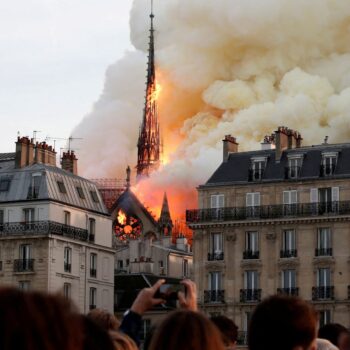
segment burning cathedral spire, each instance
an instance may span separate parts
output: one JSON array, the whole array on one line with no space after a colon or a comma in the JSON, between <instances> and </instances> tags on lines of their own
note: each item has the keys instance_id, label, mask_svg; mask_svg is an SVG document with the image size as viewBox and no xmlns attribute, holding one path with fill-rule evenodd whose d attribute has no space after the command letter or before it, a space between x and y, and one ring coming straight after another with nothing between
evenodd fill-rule
<instances>
[{"instance_id":1,"label":"burning cathedral spire","mask_svg":"<svg viewBox=\"0 0 350 350\"><path fill-rule=\"evenodd\" d=\"M148 59L147 76L146 91L145 104L142 123L141 123L138 141L137 145L138 149L137 172L137 178L144 176L149 176L150 173L158 168L160 164L161 148L161 141L160 137L158 115L157 100L157 96L159 92L157 85L155 73L154 35L153 18L154 18L153 9L153 2L152 2L150 18L150 35Z\"/></svg>"}]
</instances>

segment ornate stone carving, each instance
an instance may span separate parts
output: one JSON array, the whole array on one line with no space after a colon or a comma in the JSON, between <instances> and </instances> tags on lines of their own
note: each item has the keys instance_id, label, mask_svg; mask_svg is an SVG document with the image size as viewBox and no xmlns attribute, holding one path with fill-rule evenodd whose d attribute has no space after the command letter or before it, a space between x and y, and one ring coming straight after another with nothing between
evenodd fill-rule
<instances>
[{"instance_id":1,"label":"ornate stone carving","mask_svg":"<svg viewBox=\"0 0 350 350\"><path fill-rule=\"evenodd\" d=\"M227 234L226 237L226 241L231 242L235 242L237 238L237 234L235 233L230 233L232 234Z\"/></svg>"}]
</instances>

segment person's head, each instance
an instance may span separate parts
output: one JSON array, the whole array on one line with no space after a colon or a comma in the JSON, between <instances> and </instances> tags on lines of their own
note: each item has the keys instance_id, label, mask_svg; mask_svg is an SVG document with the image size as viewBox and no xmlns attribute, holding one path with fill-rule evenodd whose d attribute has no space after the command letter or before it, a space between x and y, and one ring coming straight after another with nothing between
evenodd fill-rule
<instances>
[{"instance_id":1,"label":"person's head","mask_svg":"<svg viewBox=\"0 0 350 350\"><path fill-rule=\"evenodd\" d=\"M151 342L149 349L152 350L189 350L187 349L196 350L224 350L224 348L219 331L209 319L203 315L197 312L186 310L177 310L167 316L166 318L159 326L156 330Z\"/></svg>"},{"instance_id":2,"label":"person's head","mask_svg":"<svg viewBox=\"0 0 350 350\"><path fill-rule=\"evenodd\" d=\"M325 339L317 338L316 340L317 350L339 350L338 347L337 347L330 342L329 340Z\"/></svg>"},{"instance_id":3,"label":"person's head","mask_svg":"<svg viewBox=\"0 0 350 350\"><path fill-rule=\"evenodd\" d=\"M109 334L113 342L115 350L138 350L137 346L133 340L125 334L121 332L117 331L110 331Z\"/></svg>"},{"instance_id":4,"label":"person's head","mask_svg":"<svg viewBox=\"0 0 350 350\"><path fill-rule=\"evenodd\" d=\"M120 323L115 316L104 310L100 309L93 309L88 313L87 317L91 319L99 325L99 326L108 331L116 331L119 329Z\"/></svg>"},{"instance_id":5,"label":"person's head","mask_svg":"<svg viewBox=\"0 0 350 350\"><path fill-rule=\"evenodd\" d=\"M221 315L219 316L214 316L210 318L210 319L220 331L223 342L226 347L231 347L229 348L233 349L237 342L238 328L234 322L229 318L225 316Z\"/></svg>"},{"instance_id":6,"label":"person's head","mask_svg":"<svg viewBox=\"0 0 350 350\"><path fill-rule=\"evenodd\" d=\"M256 308L251 317L248 333L248 346L250 350L298 350L315 349L316 345L317 315L313 307L305 301L299 298L286 296L272 296L261 302Z\"/></svg>"},{"instance_id":7,"label":"person's head","mask_svg":"<svg viewBox=\"0 0 350 350\"><path fill-rule=\"evenodd\" d=\"M58 349L74 350L81 349L82 344L81 327L80 319L67 301L57 296L46 295L36 292L23 292L17 289L9 288L2 288L0 291L0 349L5 350L13 350L17 349L26 350L60 350Z\"/></svg>"},{"instance_id":8,"label":"person's head","mask_svg":"<svg viewBox=\"0 0 350 350\"><path fill-rule=\"evenodd\" d=\"M335 323L331 323L323 326L319 329L318 336L320 338L329 340L330 342L336 346L341 350L350 350L350 335L348 330L343 326L339 324Z\"/></svg>"}]
</instances>

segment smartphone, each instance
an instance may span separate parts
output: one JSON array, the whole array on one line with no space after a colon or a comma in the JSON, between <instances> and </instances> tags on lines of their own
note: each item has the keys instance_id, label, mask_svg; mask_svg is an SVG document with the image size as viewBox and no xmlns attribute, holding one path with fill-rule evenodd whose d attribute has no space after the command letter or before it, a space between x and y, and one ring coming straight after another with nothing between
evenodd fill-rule
<instances>
[{"instance_id":1,"label":"smartphone","mask_svg":"<svg viewBox=\"0 0 350 350\"><path fill-rule=\"evenodd\" d=\"M161 285L155 295L155 298L160 298L166 300L167 302L174 301L178 300L178 292L181 291L185 294L185 286L182 284L176 283L178 284L167 283L169 284L165 284Z\"/></svg>"}]
</instances>

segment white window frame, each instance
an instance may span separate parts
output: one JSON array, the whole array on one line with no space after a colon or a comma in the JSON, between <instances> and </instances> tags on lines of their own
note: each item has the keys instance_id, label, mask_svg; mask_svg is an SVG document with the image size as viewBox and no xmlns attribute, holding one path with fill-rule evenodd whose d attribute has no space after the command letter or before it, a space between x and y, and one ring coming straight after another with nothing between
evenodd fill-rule
<instances>
[{"instance_id":1,"label":"white window frame","mask_svg":"<svg viewBox=\"0 0 350 350\"><path fill-rule=\"evenodd\" d=\"M90 287L89 294L89 305L92 306L97 307L97 289L94 287Z\"/></svg>"},{"instance_id":2,"label":"white window frame","mask_svg":"<svg viewBox=\"0 0 350 350\"><path fill-rule=\"evenodd\" d=\"M321 268L317 269L317 287L321 287L326 288L331 286L331 272L330 268Z\"/></svg>"},{"instance_id":3,"label":"white window frame","mask_svg":"<svg viewBox=\"0 0 350 350\"><path fill-rule=\"evenodd\" d=\"M71 298L71 290L72 288L71 283L69 283L65 282L63 285L63 294L64 298L69 299Z\"/></svg>"},{"instance_id":4,"label":"white window frame","mask_svg":"<svg viewBox=\"0 0 350 350\"><path fill-rule=\"evenodd\" d=\"M282 270L281 276L282 278L281 282L282 288L287 289L291 289L296 288L296 270L294 269L285 269L287 270Z\"/></svg>"},{"instance_id":5,"label":"white window frame","mask_svg":"<svg viewBox=\"0 0 350 350\"><path fill-rule=\"evenodd\" d=\"M257 231L247 231L245 235L245 250L248 251L252 251L250 252L255 253L259 252L259 232Z\"/></svg>"},{"instance_id":6,"label":"white window frame","mask_svg":"<svg viewBox=\"0 0 350 350\"><path fill-rule=\"evenodd\" d=\"M287 251L296 250L296 231L293 229L286 229L288 230L283 230L282 235L282 249L283 251Z\"/></svg>"},{"instance_id":7,"label":"white window frame","mask_svg":"<svg viewBox=\"0 0 350 350\"><path fill-rule=\"evenodd\" d=\"M213 271L209 273L208 284L209 290L213 291L217 291L222 289L222 275L221 271Z\"/></svg>"},{"instance_id":8,"label":"white window frame","mask_svg":"<svg viewBox=\"0 0 350 350\"><path fill-rule=\"evenodd\" d=\"M27 260L31 259L32 253L32 245L30 244L20 244L19 249L19 256L20 260Z\"/></svg>"},{"instance_id":9,"label":"white window frame","mask_svg":"<svg viewBox=\"0 0 350 350\"><path fill-rule=\"evenodd\" d=\"M244 288L248 290L255 290L259 289L259 275L257 270L246 270L244 273Z\"/></svg>"},{"instance_id":10,"label":"white window frame","mask_svg":"<svg viewBox=\"0 0 350 350\"><path fill-rule=\"evenodd\" d=\"M210 252L214 254L219 254L223 252L223 234L218 232L214 232L210 234Z\"/></svg>"}]
</instances>

